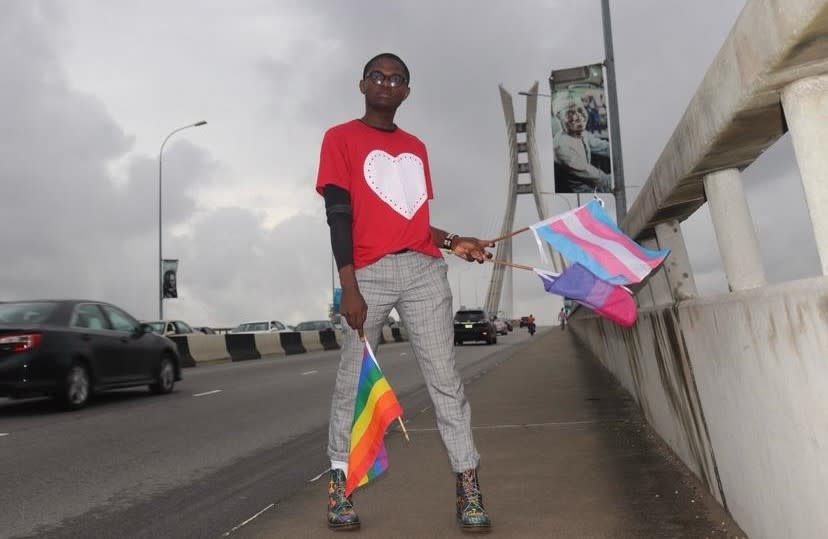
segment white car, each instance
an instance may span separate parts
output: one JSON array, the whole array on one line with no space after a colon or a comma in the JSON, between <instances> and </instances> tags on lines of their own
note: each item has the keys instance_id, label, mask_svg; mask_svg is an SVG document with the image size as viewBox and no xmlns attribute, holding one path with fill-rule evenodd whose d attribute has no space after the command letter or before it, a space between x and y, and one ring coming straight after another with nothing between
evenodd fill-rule
<instances>
[{"instance_id":1,"label":"white car","mask_svg":"<svg viewBox=\"0 0 828 539\"><path fill-rule=\"evenodd\" d=\"M335 330L334 326L330 320L318 320L314 321L308 321L302 322L298 324L294 327L294 331L316 331Z\"/></svg>"},{"instance_id":2,"label":"white car","mask_svg":"<svg viewBox=\"0 0 828 539\"><path fill-rule=\"evenodd\" d=\"M160 335L168 336L173 335L190 334L195 333L195 330L185 322L178 320L161 320L159 321L145 321L145 323L151 326L153 332Z\"/></svg>"},{"instance_id":3,"label":"white car","mask_svg":"<svg viewBox=\"0 0 828 539\"><path fill-rule=\"evenodd\" d=\"M269 321L256 321L243 323L231 330L231 333L274 333L290 331L282 322L275 320Z\"/></svg>"},{"instance_id":4,"label":"white car","mask_svg":"<svg viewBox=\"0 0 828 539\"><path fill-rule=\"evenodd\" d=\"M499 335L507 335L509 331L508 326L504 320L498 318L493 320L493 323Z\"/></svg>"}]
</instances>

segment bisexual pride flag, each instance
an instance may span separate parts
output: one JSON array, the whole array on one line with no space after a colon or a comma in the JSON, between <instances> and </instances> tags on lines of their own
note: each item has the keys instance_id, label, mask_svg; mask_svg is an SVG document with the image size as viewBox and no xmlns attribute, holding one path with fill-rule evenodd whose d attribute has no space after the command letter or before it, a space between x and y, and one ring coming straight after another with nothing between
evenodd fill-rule
<instances>
[{"instance_id":1,"label":"bisexual pride flag","mask_svg":"<svg viewBox=\"0 0 828 539\"><path fill-rule=\"evenodd\" d=\"M545 241L557 250L572 264L579 263L596 277L611 284L628 284L640 282L665 259L670 250L653 250L642 247L622 232L604 210L598 200L594 199L583 206L530 226L535 235L542 258L546 261L546 257L541 240Z\"/></svg>"},{"instance_id":2,"label":"bisexual pride flag","mask_svg":"<svg viewBox=\"0 0 828 539\"><path fill-rule=\"evenodd\" d=\"M384 435L389 424L402 415L402 408L382 372L367 341L364 346L361 369L358 385L350 441L350 446L345 494L349 496L358 487L364 485L387 469L388 465L387 453L384 444Z\"/></svg>"},{"instance_id":3,"label":"bisexual pride flag","mask_svg":"<svg viewBox=\"0 0 828 539\"><path fill-rule=\"evenodd\" d=\"M611 284L597 277L579 263L575 263L560 274L556 274L535 268L535 272L541 279L547 292L574 299L604 317L624 327L630 327L635 323L637 316L637 308L632 295L624 286Z\"/></svg>"}]
</instances>

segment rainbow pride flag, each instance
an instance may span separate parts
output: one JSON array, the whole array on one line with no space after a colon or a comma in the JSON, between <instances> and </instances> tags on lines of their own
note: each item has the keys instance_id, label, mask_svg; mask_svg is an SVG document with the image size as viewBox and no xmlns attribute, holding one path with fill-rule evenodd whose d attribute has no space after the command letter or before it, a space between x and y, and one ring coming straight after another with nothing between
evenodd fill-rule
<instances>
[{"instance_id":1,"label":"rainbow pride flag","mask_svg":"<svg viewBox=\"0 0 828 539\"><path fill-rule=\"evenodd\" d=\"M367 341L364 346L361 370L358 385L351 434L347 476L345 493L348 497L355 489L369 482L388 468L388 460L384 442L384 435L389 424L402 415L402 408L382 372Z\"/></svg>"},{"instance_id":2,"label":"rainbow pride flag","mask_svg":"<svg viewBox=\"0 0 828 539\"><path fill-rule=\"evenodd\" d=\"M541 240L545 241L557 250L571 263L579 263L600 279L609 283L622 285L640 282L665 259L670 250L653 250L642 247L621 231L604 210L598 200L592 200L583 206L530 226L535 235L542 259L546 260L546 255Z\"/></svg>"}]
</instances>

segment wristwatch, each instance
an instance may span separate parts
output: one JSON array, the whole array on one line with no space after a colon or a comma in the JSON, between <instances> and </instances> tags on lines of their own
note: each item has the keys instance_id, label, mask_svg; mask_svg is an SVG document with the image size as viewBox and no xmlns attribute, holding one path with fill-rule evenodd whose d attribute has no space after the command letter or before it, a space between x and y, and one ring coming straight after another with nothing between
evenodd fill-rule
<instances>
[{"instance_id":1,"label":"wristwatch","mask_svg":"<svg viewBox=\"0 0 828 539\"><path fill-rule=\"evenodd\" d=\"M453 233L448 233L444 239L442 243L443 248L450 250L452 249L452 243L454 239L458 237L458 235Z\"/></svg>"}]
</instances>

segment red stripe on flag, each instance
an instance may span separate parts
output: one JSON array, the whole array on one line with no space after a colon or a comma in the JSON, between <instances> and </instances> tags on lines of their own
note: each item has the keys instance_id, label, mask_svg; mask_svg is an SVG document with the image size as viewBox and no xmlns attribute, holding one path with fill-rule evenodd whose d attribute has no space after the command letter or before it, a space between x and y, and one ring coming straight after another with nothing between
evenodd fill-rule
<instances>
[{"instance_id":1,"label":"red stripe on flag","mask_svg":"<svg viewBox=\"0 0 828 539\"><path fill-rule=\"evenodd\" d=\"M379 448L383 442L386 429L391 422L402 414L402 409L393 392L389 390L384 393L377 401L374 407L370 421L365 431L349 454L349 469L346 484L346 495L350 494L373 465Z\"/></svg>"}]
</instances>

